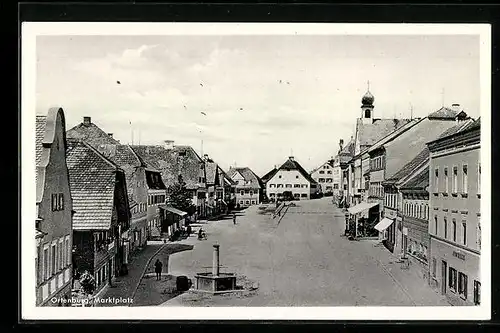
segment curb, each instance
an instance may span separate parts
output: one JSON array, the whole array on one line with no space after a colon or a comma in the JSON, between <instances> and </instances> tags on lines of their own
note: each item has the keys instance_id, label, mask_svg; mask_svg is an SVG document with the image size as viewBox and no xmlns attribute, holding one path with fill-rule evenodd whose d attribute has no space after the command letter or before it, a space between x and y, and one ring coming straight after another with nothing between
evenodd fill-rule
<instances>
[{"instance_id":1,"label":"curb","mask_svg":"<svg viewBox=\"0 0 500 333\"><path fill-rule=\"evenodd\" d=\"M148 260L144 268L140 278L134 289L133 294L132 292L131 299L133 300L137 291L139 286L143 279L147 269L153 258L157 256L157 254L168 244L166 243L165 243L160 246L160 247ZM128 306L131 306L132 302L131 304L130 302Z\"/></svg>"}]
</instances>

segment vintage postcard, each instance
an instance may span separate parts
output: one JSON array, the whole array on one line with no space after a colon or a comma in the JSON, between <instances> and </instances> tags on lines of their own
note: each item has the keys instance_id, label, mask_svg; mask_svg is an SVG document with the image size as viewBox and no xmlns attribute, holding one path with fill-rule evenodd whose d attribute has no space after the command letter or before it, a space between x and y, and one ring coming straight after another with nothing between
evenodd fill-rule
<instances>
[{"instance_id":1,"label":"vintage postcard","mask_svg":"<svg viewBox=\"0 0 500 333\"><path fill-rule=\"evenodd\" d=\"M185 23L24 23L22 27L22 319L204 319L481 320L490 319L490 188L491 38L489 25L451 24L288 24Z\"/></svg>"}]
</instances>

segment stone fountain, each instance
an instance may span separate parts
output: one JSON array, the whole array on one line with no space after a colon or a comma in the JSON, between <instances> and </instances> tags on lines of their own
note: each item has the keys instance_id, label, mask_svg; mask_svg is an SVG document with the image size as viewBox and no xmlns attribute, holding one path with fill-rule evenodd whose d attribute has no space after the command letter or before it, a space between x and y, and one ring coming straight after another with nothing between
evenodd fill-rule
<instances>
[{"instance_id":1,"label":"stone fountain","mask_svg":"<svg viewBox=\"0 0 500 333\"><path fill-rule=\"evenodd\" d=\"M209 292L213 293L228 292L236 290L236 275L233 273L221 273L220 270L219 255L219 251L220 245L214 243L213 248L213 255L212 272L197 273L195 277L195 290Z\"/></svg>"}]
</instances>

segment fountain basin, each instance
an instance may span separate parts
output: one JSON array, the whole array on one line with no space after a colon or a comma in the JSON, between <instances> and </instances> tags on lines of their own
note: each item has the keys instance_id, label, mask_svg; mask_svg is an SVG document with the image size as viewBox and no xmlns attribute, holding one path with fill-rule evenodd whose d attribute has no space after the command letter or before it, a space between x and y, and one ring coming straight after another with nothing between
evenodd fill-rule
<instances>
[{"instance_id":1,"label":"fountain basin","mask_svg":"<svg viewBox=\"0 0 500 333\"><path fill-rule=\"evenodd\" d=\"M195 279L195 289L200 291L204 291L213 293L233 291L236 290L236 275L233 273L219 273L218 275L214 275L214 274L210 272L208 273L200 273L196 274Z\"/></svg>"}]
</instances>

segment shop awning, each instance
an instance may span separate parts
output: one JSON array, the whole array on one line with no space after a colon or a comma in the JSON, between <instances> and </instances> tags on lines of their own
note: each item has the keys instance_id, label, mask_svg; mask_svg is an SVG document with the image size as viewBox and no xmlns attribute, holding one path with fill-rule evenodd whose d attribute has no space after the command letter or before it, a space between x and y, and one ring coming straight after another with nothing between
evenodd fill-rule
<instances>
[{"instance_id":1,"label":"shop awning","mask_svg":"<svg viewBox=\"0 0 500 333\"><path fill-rule=\"evenodd\" d=\"M394 221L393 219L385 218L383 218L374 228L379 231L381 232L388 228Z\"/></svg>"},{"instance_id":2,"label":"shop awning","mask_svg":"<svg viewBox=\"0 0 500 333\"><path fill-rule=\"evenodd\" d=\"M373 203L363 202L359 204L352 207L348 209L348 212L351 214L356 214L362 212L371 208L375 206L379 205L379 203Z\"/></svg>"},{"instance_id":3,"label":"shop awning","mask_svg":"<svg viewBox=\"0 0 500 333\"><path fill-rule=\"evenodd\" d=\"M187 213L185 212L170 206L164 205L160 205L159 208L167 211L180 216L182 217L187 215Z\"/></svg>"}]
</instances>

